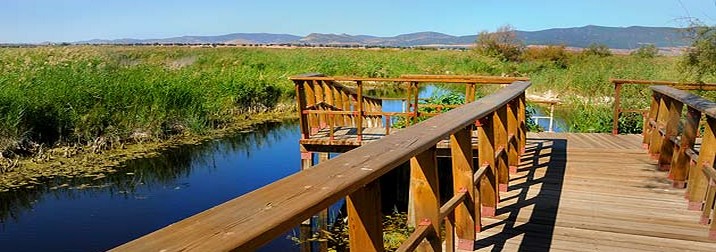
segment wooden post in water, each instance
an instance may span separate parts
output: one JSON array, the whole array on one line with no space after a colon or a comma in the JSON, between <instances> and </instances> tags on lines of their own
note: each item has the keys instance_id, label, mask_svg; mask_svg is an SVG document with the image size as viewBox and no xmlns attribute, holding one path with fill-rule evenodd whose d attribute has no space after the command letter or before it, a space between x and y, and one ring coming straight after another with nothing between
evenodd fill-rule
<instances>
[{"instance_id":1,"label":"wooden post in water","mask_svg":"<svg viewBox=\"0 0 716 252\"><path fill-rule=\"evenodd\" d=\"M488 117L478 120L477 124L478 130L478 161L480 166L487 165L489 167L479 184L480 189L480 199L482 204L481 211L481 216L488 217L493 217L495 214L498 201L497 182L497 172L495 158L495 132L493 124L493 116L489 115Z\"/></svg>"},{"instance_id":2,"label":"wooden post in water","mask_svg":"<svg viewBox=\"0 0 716 252\"><path fill-rule=\"evenodd\" d=\"M693 148L694 146L701 116L701 112L691 107L687 107L686 121L685 122L683 132L681 136L680 145L674 149L669 177L673 180L672 185L676 188L684 188L686 184L687 174L688 169L691 162L691 157L687 155L686 151Z\"/></svg>"},{"instance_id":3,"label":"wooden post in water","mask_svg":"<svg viewBox=\"0 0 716 252\"><path fill-rule=\"evenodd\" d=\"M384 251L383 244L383 232L381 206L381 198L379 179L372 182L352 193L347 198L347 204L349 235L349 243L352 251Z\"/></svg>"},{"instance_id":4,"label":"wooden post in water","mask_svg":"<svg viewBox=\"0 0 716 252\"><path fill-rule=\"evenodd\" d=\"M716 138L713 131L716 130L716 119L707 116L707 123L706 123L702 142L697 162L691 168L687 189L689 202L688 209L700 211L704 205L707 183L709 182L702 171L704 166L713 167L714 162L714 158L716 155Z\"/></svg>"},{"instance_id":5,"label":"wooden post in water","mask_svg":"<svg viewBox=\"0 0 716 252\"><path fill-rule=\"evenodd\" d=\"M437 237L430 237L418 247L418 251L441 251L440 230L440 204L436 150L435 146L421 153L410 159L410 194L414 203L414 208L413 221L417 226L430 225L434 228Z\"/></svg>"},{"instance_id":6,"label":"wooden post in water","mask_svg":"<svg viewBox=\"0 0 716 252\"><path fill-rule=\"evenodd\" d=\"M473 176L475 170L473 166L472 133L472 125L455 133L450 136L450 142L452 165L453 189L454 195L463 192L467 193L466 200L456 207L453 217L455 231L454 236L446 227L446 235L451 238L455 236L457 237L458 248L464 250L473 250L476 237L476 225L474 200L475 196L475 188Z\"/></svg>"},{"instance_id":7,"label":"wooden post in water","mask_svg":"<svg viewBox=\"0 0 716 252\"><path fill-rule=\"evenodd\" d=\"M661 148L659 152L659 157L658 161L659 169L663 171L667 171L671 169L671 165L672 157L674 150L674 145L670 138L675 137L678 133L678 126L681 116L682 109L684 104L676 100L671 98L666 100L667 113L665 114L664 123L664 133L663 140Z\"/></svg>"}]
</instances>

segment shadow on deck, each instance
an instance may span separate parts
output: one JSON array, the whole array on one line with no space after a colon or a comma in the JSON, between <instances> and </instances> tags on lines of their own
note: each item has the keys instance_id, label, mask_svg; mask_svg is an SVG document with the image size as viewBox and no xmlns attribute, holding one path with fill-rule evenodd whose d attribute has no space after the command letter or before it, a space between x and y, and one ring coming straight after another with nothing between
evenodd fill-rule
<instances>
[{"instance_id":1,"label":"shadow on deck","mask_svg":"<svg viewBox=\"0 0 716 252\"><path fill-rule=\"evenodd\" d=\"M647 251L670 251L677 250L700 251L716 251L716 243L709 239L704 226L699 224L699 212L688 211L683 189L673 189L664 172L658 171L654 162L639 146L639 136L633 135L612 136L605 134L542 134L531 134L517 174L511 175L509 190L500 196L501 200L495 218L483 218L483 228L474 247L479 251L618 251L632 250ZM622 149L613 149L609 145L621 145Z\"/></svg>"}]
</instances>

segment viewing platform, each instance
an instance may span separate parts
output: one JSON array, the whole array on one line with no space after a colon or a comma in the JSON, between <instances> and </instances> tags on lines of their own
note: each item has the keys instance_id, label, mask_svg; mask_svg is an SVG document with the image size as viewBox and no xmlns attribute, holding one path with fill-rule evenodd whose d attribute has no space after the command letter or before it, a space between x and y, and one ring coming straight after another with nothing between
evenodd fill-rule
<instances>
[{"instance_id":1,"label":"viewing platform","mask_svg":"<svg viewBox=\"0 0 716 252\"><path fill-rule=\"evenodd\" d=\"M302 251L327 251L326 209L345 198L345 216L351 251L384 251L382 199L388 192L381 191L381 179L399 167L407 165L408 223L416 228L397 251L716 251L716 218L714 206L716 199L716 103L683 90L666 86L651 86L650 107L644 114L644 133L640 135L595 133L527 133L525 91L532 85L528 80L506 77L414 75L391 79L334 77L313 74L291 77L295 83L301 132L300 146L302 171L115 248L114 251L253 251L290 230L300 229L301 240L315 234L317 241L303 243ZM363 96L362 86L366 81L402 83L408 87L405 112L383 112L380 98ZM465 84L465 104L451 106L426 104L418 101L418 84L435 82ZM475 100L475 85L500 84L495 92ZM406 127L394 130L391 117L399 117ZM615 102L615 123L621 113L630 112ZM450 158L450 165L438 165L438 156ZM331 159L327 153L343 153ZM437 111L419 110L429 106Z\"/></svg>"}]
</instances>

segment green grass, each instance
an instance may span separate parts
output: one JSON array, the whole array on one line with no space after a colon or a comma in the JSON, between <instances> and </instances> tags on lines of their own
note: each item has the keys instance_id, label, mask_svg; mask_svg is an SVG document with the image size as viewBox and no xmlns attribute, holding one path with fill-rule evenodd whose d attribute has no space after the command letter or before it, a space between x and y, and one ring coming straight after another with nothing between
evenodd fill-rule
<instances>
[{"instance_id":1,"label":"green grass","mask_svg":"<svg viewBox=\"0 0 716 252\"><path fill-rule=\"evenodd\" d=\"M330 75L381 77L394 77L404 74L451 74L518 75L531 77L533 82L530 92L539 93L550 90L569 103L591 109L569 113L574 119L572 130L606 132L610 129L611 107L612 86L608 78L628 78L674 80L683 79L676 70L677 58L659 57L650 59L630 56L592 57L570 55L567 64L556 64L546 61L532 60L520 63L504 62L494 58L477 55L473 52L417 50L293 49L241 48L71 46L67 47L0 48L0 150L19 152L33 144L86 144L101 139L111 144L135 141L158 140L177 134L203 134L209 129L222 127L254 113L271 109L282 101L291 102L294 95L289 76L307 72L319 72ZM624 105L631 107L645 107L649 92L645 87L629 86L624 89Z\"/></svg>"}]
</instances>

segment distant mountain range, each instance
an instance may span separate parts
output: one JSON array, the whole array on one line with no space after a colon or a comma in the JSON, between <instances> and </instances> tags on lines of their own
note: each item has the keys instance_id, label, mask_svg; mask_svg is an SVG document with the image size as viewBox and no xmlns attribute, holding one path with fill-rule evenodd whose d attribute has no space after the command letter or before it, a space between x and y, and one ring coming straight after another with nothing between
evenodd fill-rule
<instances>
[{"instance_id":1,"label":"distant mountain range","mask_svg":"<svg viewBox=\"0 0 716 252\"><path fill-rule=\"evenodd\" d=\"M351 45L400 47L425 46L466 47L474 43L478 35L456 36L435 32L420 32L388 37L381 37L365 35L331 34L312 33L304 37L287 34L253 33L238 33L216 36L187 36L158 39L140 39L92 40L75 42L75 44L170 44L174 43L187 44L213 44L217 43L232 44L299 44L322 45ZM559 28L536 31L516 31L516 36L528 45L563 45L571 47L586 47L593 43L600 43L614 49L633 49L645 44L653 44L659 47L678 47L690 45L690 40L685 37L685 30L681 28L663 27L645 27L639 26L621 27L589 26L570 28Z\"/></svg>"}]
</instances>

